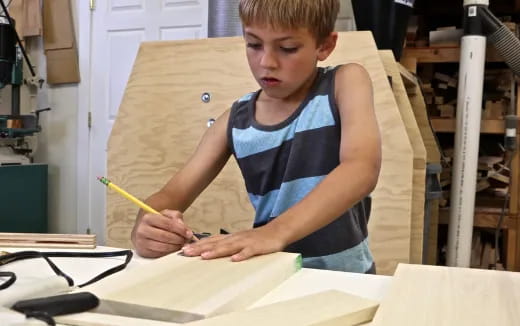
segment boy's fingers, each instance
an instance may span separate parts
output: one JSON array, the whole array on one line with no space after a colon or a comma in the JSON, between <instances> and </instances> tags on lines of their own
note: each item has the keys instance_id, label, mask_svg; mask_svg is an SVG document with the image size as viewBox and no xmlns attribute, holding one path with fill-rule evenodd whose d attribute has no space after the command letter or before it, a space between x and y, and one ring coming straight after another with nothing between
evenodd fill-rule
<instances>
[{"instance_id":1,"label":"boy's fingers","mask_svg":"<svg viewBox=\"0 0 520 326\"><path fill-rule=\"evenodd\" d=\"M235 262L237 262L245 260L254 256L255 256L254 252L249 247L245 247L247 248L244 248L239 252L231 256L231 260Z\"/></svg>"},{"instance_id":2,"label":"boy's fingers","mask_svg":"<svg viewBox=\"0 0 520 326\"><path fill-rule=\"evenodd\" d=\"M148 214L143 217L146 224L153 227L164 230L168 232L174 233L187 239L191 238L193 234L191 230L187 229L181 219L177 218L171 218L170 216L166 216L154 214Z\"/></svg>"},{"instance_id":3,"label":"boy's fingers","mask_svg":"<svg viewBox=\"0 0 520 326\"><path fill-rule=\"evenodd\" d=\"M169 253L176 251L179 249L179 245L169 244L161 242L148 239L147 240L143 240L143 244L142 247L147 251L151 253L154 257L162 256Z\"/></svg>"},{"instance_id":4,"label":"boy's fingers","mask_svg":"<svg viewBox=\"0 0 520 326\"><path fill-rule=\"evenodd\" d=\"M178 211L165 209L167 210L160 211L162 215L178 221L179 223L184 224L183 217L182 213Z\"/></svg>"},{"instance_id":5,"label":"boy's fingers","mask_svg":"<svg viewBox=\"0 0 520 326\"><path fill-rule=\"evenodd\" d=\"M148 226L143 232L143 236L146 238L164 243L178 245L183 245L185 242L185 237L178 235L178 234L154 227Z\"/></svg>"}]
</instances>

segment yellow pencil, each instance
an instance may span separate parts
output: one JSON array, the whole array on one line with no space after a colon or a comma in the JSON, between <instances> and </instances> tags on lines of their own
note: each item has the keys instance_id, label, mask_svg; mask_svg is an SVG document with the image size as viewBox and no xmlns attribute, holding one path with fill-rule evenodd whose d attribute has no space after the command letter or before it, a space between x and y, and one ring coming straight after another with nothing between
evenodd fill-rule
<instances>
[{"instance_id":1,"label":"yellow pencil","mask_svg":"<svg viewBox=\"0 0 520 326\"><path fill-rule=\"evenodd\" d=\"M143 202L116 185L106 178L104 177L98 177L97 179L102 183L119 193L123 196L131 201L147 212L155 214L162 215L162 214ZM193 240L197 241L198 239L194 234L193 236Z\"/></svg>"}]
</instances>

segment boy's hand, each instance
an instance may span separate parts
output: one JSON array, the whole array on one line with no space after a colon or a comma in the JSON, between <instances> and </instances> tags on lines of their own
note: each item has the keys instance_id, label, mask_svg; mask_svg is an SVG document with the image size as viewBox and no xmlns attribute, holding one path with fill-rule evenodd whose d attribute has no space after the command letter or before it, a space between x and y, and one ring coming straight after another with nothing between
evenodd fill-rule
<instances>
[{"instance_id":1,"label":"boy's hand","mask_svg":"<svg viewBox=\"0 0 520 326\"><path fill-rule=\"evenodd\" d=\"M271 253L283 250L286 246L285 242L275 235L267 226L239 232L233 234L212 236L190 244L183 247L183 253L187 256L200 256L204 259L210 259L231 256L231 260L236 262L245 260L253 256Z\"/></svg>"},{"instance_id":2,"label":"boy's hand","mask_svg":"<svg viewBox=\"0 0 520 326\"><path fill-rule=\"evenodd\" d=\"M148 213L142 217L133 234L132 240L137 252L140 256L152 258L160 257L173 252L177 251L192 238L193 232L186 227L183 221L183 216L181 212L172 210L163 210L160 215Z\"/></svg>"}]
</instances>

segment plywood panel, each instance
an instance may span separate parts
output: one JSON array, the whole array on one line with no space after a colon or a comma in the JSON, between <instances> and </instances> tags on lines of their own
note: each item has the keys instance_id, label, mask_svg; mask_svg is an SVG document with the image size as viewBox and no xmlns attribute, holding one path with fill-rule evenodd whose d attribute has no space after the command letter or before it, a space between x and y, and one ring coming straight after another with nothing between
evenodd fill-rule
<instances>
[{"instance_id":1,"label":"plywood panel","mask_svg":"<svg viewBox=\"0 0 520 326\"><path fill-rule=\"evenodd\" d=\"M385 297L379 308L371 326L451 326L520 325L520 273L460 268L400 264L397 270L390 290Z\"/></svg>"},{"instance_id":2,"label":"plywood panel","mask_svg":"<svg viewBox=\"0 0 520 326\"><path fill-rule=\"evenodd\" d=\"M418 264L422 263L423 252L424 213L425 189L426 163L426 151L418 125L416 120L402 79L392 51L388 50L379 51L379 52L387 74L392 79L392 89L401 114L402 119L406 127L407 132L413 151L413 185L411 213L410 262Z\"/></svg>"},{"instance_id":3,"label":"plywood panel","mask_svg":"<svg viewBox=\"0 0 520 326\"><path fill-rule=\"evenodd\" d=\"M401 74L407 74L407 80L414 80L415 84L412 89L408 92L409 98L417 123L418 124L427 153L427 163L440 163L441 155L434 135L430 123L423 95L417 80L415 76L410 76L410 72L400 64L398 66L400 70Z\"/></svg>"},{"instance_id":4,"label":"plywood panel","mask_svg":"<svg viewBox=\"0 0 520 326\"><path fill-rule=\"evenodd\" d=\"M100 298L102 304L94 311L130 317L183 323L245 308L274 288L301 268L301 259L299 255L288 253L277 253L255 257L244 262L234 263L228 258L209 260L203 260L198 257L186 257L174 253L135 268L126 270L106 278L81 290L91 292Z\"/></svg>"},{"instance_id":5,"label":"plywood panel","mask_svg":"<svg viewBox=\"0 0 520 326\"><path fill-rule=\"evenodd\" d=\"M441 154L434 134L431 127L424 98L417 79L413 74L400 64L398 66L401 73L407 81L413 83L412 87L407 89L409 98L427 153L427 163L435 163L440 164L441 160ZM427 255L428 259L427 263L432 264L436 264L437 248L438 223L439 219L439 200L432 200L430 203L430 224L428 242L428 251Z\"/></svg>"},{"instance_id":6,"label":"plywood panel","mask_svg":"<svg viewBox=\"0 0 520 326\"><path fill-rule=\"evenodd\" d=\"M150 42L141 45L109 142L108 153L108 177L118 185L141 198L145 198L160 188L184 163L193 151L206 128L207 119L216 117L229 107L233 101L245 94L259 88L249 71L245 56L245 47L242 39L237 37L186 41ZM373 206L369 225L370 245L375 257L379 273L392 274L398 262L408 262L410 247L410 227L413 163L413 152L397 106L389 85L373 39L369 32L341 32L337 48L324 65L333 65L351 62L358 62L365 66L373 80L376 112L382 135L383 159L379 182L373 194ZM234 160L230 160L220 175L185 213L187 223L197 231L217 232L220 227L232 231L251 227L253 214L240 173ZM107 242L113 246L129 246L129 236L137 211L136 207L116 194L108 192ZM211 100L208 104L201 101L201 95L205 92L211 93Z\"/></svg>"},{"instance_id":7,"label":"plywood panel","mask_svg":"<svg viewBox=\"0 0 520 326\"><path fill-rule=\"evenodd\" d=\"M347 294L342 292L332 290L295 299L280 302L250 310L231 313L204 320L199 321L189 324L195 326L222 326L237 325L260 326L284 326L288 325L311 326L342 326L357 325L372 320L378 306L377 302Z\"/></svg>"}]
</instances>

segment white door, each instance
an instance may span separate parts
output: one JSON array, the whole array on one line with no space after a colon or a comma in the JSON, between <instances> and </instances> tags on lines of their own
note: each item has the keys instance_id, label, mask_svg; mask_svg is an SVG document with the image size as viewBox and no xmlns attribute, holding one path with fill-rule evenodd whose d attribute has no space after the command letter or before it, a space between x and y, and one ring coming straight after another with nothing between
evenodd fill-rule
<instances>
[{"instance_id":1,"label":"white door","mask_svg":"<svg viewBox=\"0 0 520 326\"><path fill-rule=\"evenodd\" d=\"M88 198L78 198L78 202L87 200L89 208L88 215L90 232L97 235L99 244L105 244L106 200L106 189L95 177L106 176L107 162L107 143L124 91L140 43L145 41L207 38L208 0L97 0L95 9L91 11L91 23L90 94L90 107L91 117L88 183L79 187L88 187ZM78 222L79 232L85 232L81 228L86 223Z\"/></svg>"}]
</instances>

